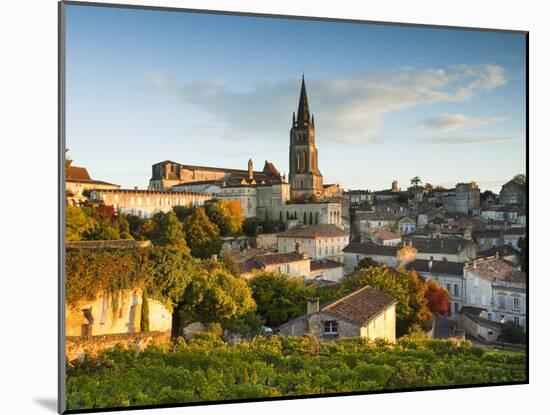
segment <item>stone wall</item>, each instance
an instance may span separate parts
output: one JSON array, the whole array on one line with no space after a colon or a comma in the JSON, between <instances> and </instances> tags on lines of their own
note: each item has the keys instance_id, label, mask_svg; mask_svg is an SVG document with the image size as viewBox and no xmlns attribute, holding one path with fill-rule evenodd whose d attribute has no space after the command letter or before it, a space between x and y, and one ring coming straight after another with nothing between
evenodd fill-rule
<instances>
[{"instance_id":1,"label":"stone wall","mask_svg":"<svg viewBox=\"0 0 550 415\"><path fill-rule=\"evenodd\" d=\"M164 332L147 332L137 333L115 334L104 335L84 337L71 336L67 336L66 341L66 356L69 361L76 359L82 359L85 355L92 356L96 356L102 351L118 346L127 349L134 349L137 351L142 351L148 346L154 343L166 343L170 341L170 331Z\"/></svg>"},{"instance_id":2,"label":"stone wall","mask_svg":"<svg viewBox=\"0 0 550 415\"><path fill-rule=\"evenodd\" d=\"M140 331L140 325L142 301L142 289L120 290L114 299L110 293L101 293L92 301L81 300L75 304L66 305L66 336L90 336L126 333L136 333ZM149 299L149 329L153 331L166 331L171 329L172 319L171 313L159 302Z\"/></svg>"}]
</instances>

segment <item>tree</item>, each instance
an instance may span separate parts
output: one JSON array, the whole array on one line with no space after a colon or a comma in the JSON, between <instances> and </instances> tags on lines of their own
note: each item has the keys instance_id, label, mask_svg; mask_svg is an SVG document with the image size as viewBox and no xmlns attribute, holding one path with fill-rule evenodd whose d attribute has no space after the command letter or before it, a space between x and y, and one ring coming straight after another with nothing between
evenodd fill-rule
<instances>
[{"instance_id":1,"label":"tree","mask_svg":"<svg viewBox=\"0 0 550 415\"><path fill-rule=\"evenodd\" d=\"M183 256L178 250L166 245L165 247L156 247L151 250L149 263L147 287L148 289L148 296L161 302L166 305L168 309L172 311L172 337L176 337L181 333L182 323L183 325L181 312L184 307L184 298L185 290L192 279L194 274L198 272L201 264L195 259Z\"/></svg>"},{"instance_id":2,"label":"tree","mask_svg":"<svg viewBox=\"0 0 550 415\"><path fill-rule=\"evenodd\" d=\"M311 286L306 285L301 279L282 274L271 272L260 272L253 277L250 281L254 299L257 305L257 312L266 320L266 324L270 326L278 326L292 318L304 313L307 305L307 299L316 296L315 289Z\"/></svg>"},{"instance_id":3,"label":"tree","mask_svg":"<svg viewBox=\"0 0 550 415\"><path fill-rule=\"evenodd\" d=\"M235 276L239 276L240 274L240 268L235 258L230 252L227 251L223 253L222 262L223 265L226 270L230 273Z\"/></svg>"},{"instance_id":4,"label":"tree","mask_svg":"<svg viewBox=\"0 0 550 415\"><path fill-rule=\"evenodd\" d=\"M145 332L149 331L149 305L147 293L146 289L145 288L142 292L142 302L140 318L140 331Z\"/></svg>"},{"instance_id":5,"label":"tree","mask_svg":"<svg viewBox=\"0 0 550 415\"><path fill-rule=\"evenodd\" d=\"M399 265L399 267L403 267L407 264L415 260L416 258L417 253L417 249L412 246L409 245L405 245L405 246L397 251L396 256L397 261Z\"/></svg>"},{"instance_id":6,"label":"tree","mask_svg":"<svg viewBox=\"0 0 550 415\"><path fill-rule=\"evenodd\" d=\"M246 218L243 225L243 231L246 236L250 236L253 237L258 235L259 231L258 223L256 219L257 218ZM288 211L287 214L288 216Z\"/></svg>"},{"instance_id":7,"label":"tree","mask_svg":"<svg viewBox=\"0 0 550 415\"><path fill-rule=\"evenodd\" d=\"M94 229L96 225L96 221L85 213L81 208L72 206L66 206L66 230L65 235L67 241L79 241L84 239L86 234Z\"/></svg>"},{"instance_id":8,"label":"tree","mask_svg":"<svg viewBox=\"0 0 550 415\"><path fill-rule=\"evenodd\" d=\"M430 192L433 190L434 186L430 183L426 183L425 186L424 186L427 191Z\"/></svg>"},{"instance_id":9,"label":"tree","mask_svg":"<svg viewBox=\"0 0 550 415\"><path fill-rule=\"evenodd\" d=\"M431 312L435 314L439 314L444 315L448 312L450 304L449 302L450 298L448 291L432 280L427 280L426 286L425 297L428 303L427 305Z\"/></svg>"},{"instance_id":10,"label":"tree","mask_svg":"<svg viewBox=\"0 0 550 415\"><path fill-rule=\"evenodd\" d=\"M376 267L380 267L382 265L381 264L375 261L370 257L365 257L359 261L357 265L356 270L364 268Z\"/></svg>"},{"instance_id":11,"label":"tree","mask_svg":"<svg viewBox=\"0 0 550 415\"><path fill-rule=\"evenodd\" d=\"M410 180L410 182L415 188L419 186L420 183L422 183L422 181L417 175Z\"/></svg>"},{"instance_id":12,"label":"tree","mask_svg":"<svg viewBox=\"0 0 550 415\"><path fill-rule=\"evenodd\" d=\"M169 246L173 247L183 254L187 254L190 252L187 246L182 224L178 219L175 213L171 211L167 213L161 227L159 229L157 243L160 245Z\"/></svg>"},{"instance_id":13,"label":"tree","mask_svg":"<svg viewBox=\"0 0 550 415\"><path fill-rule=\"evenodd\" d=\"M400 336L419 328L424 328L432 319L432 315L427 306L427 301L425 297L426 286L414 271L408 271L401 269L396 270L392 268L384 267L372 267L360 269L343 281L341 285L343 293L351 292L368 285L391 296L398 302L396 308L397 328L397 335Z\"/></svg>"},{"instance_id":14,"label":"tree","mask_svg":"<svg viewBox=\"0 0 550 415\"><path fill-rule=\"evenodd\" d=\"M215 269L210 272L200 271L193 276L189 284L185 290L183 303L182 314L189 322L193 320L198 320L204 323L219 322L241 316L256 309L256 305L252 296L252 292L246 281L234 276L222 269Z\"/></svg>"},{"instance_id":15,"label":"tree","mask_svg":"<svg viewBox=\"0 0 550 415\"><path fill-rule=\"evenodd\" d=\"M206 212L210 220L217 225L221 236L232 236L241 234L244 220L244 217L241 205L237 200L225 200L225 199L206 205Z\"/></svg>"},{"instance_id":16,"label":"tree","mask_svg":"<svg viewBox=\"0 0 550 415\"><path fill-rule=\"evenodd\" d=\"M513 181L523 186L526 186L527 182L527 178L525 174L517 174L513 177Z\"/></svg>"},{"instance_id":17,"label":"tree","mask_svg":"<svg viewBox=\"0 0 550 415\"><path fill-rule=\"evenodd\" d=\"M192 214L195 208L194 206L174 206L172 209L173 211L176 215L179 220L183 223L186 217Z\"/></svg>"},{"instance_id":18,"label":"tree","mask_svg":"<svg viewBox=\"0 0 550 415\"><path fill-rule=\"evenodd\" d=\"M184 220L184 227L187 243L191 251L191 255L200 258L208 258L215 254L218 255L221 247L221 241L218 227L210 221L203 208L199 207L194 209L193 213Z\"/></svg>"},{"instance_id":19,"label":"tree","mask_svg":"<svg viewBox=\"0 0 550 415\"><path fill-rule=\"evenodd\" d=\"M506 321L502 326L501 332L498 339L499 341L503 342L519 344L525 344L526 340L525 332L522 326L518 325L510 321Z\"/></svg>"}]
</instances>

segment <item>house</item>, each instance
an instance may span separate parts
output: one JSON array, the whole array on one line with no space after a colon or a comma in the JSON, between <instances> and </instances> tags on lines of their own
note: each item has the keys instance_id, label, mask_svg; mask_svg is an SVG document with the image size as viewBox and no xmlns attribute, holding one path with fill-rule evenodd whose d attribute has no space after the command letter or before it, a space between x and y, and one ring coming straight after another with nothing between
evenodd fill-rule
<instances>
[{"instance_id":1,"label":"house","mask_svg":"<svg viewBox=\"0 0 550 415\"><path fill-rule=\"evenodd\" d=\"M496 257L500 257L504 260L511 262L515 264L519 264L520 252L519 250L509 245L500 245L502 246L497 246L478 252L478 258Z\"/></svg>"},{"instance_id":2,"label":"house","mask_svg":"<svg viewBox=\"0 0 550 415\"><path fill-rule=\"evenodd\" d=\"M406 265L406 269L414 270L422 277L426 280L430 279L436 282L448 291L450 298L450 305L448 315L451 319L456 320L459 312L464 303L465 283L463 272L464 264L458 262L440 261L418 259Z\"/></svg>"},{"instance_id":3,"label":"house","mask_svg":"<svg viewBox=\"0 0 550 415\"><path fill-rule=\"evenodd\" d=\"M395 267L398 265L396 255L399 248L398 246L388 246L378 245L371 242L363 242L361 243L351 243L343 249L344 257L344 273L348 274L354 271L361 260L368 257L377 262L390 267Z\"/></svg>"},{"instance_id":4,"label":"house","mask_svg":"<svg viewBox=\"0 0 550 415\"><path fill-rule=\"evenodd\" d=\"M350 204L354 205L358 205L365 202L372 204L374 199L373 193L368 190L349 190L343 192L343 197L349 200Z\"/></svg>"},{"instance_id":5,"label":"house","mask_svg":"<svg viewBox=\"0 0 550 415\"><path fill-rule=\"evenodd\" d=\"M379 245L390 246L395 246L401 243L401 237L399 234L386 230L383 228L369 228L366 233L361 233L361 239L366 242L370 241L374 243Z\"/></svg>"},{"instance_id":6,"label":"house","mask_svg":"<svg viewBox=\"0 0 550 415\"><path fill-rule=\"evenodd\" d=\"M477 307L465 306L460 311L458 317L458 325L464 330L466 334L484 342L492 342L497 341L501 331L501 323L488 319L488 313L486 309Z\"/></svg>"},{"instance_id":7,"label":"house","mask_svg":"<svg viewBox=\"0 0 550 415\"><path fill-rule=\"evenodd\" d=\"M471 259L475 259L477 255L477 245L471 241L461 238L423 238L416 237L412 238L408 238L407 242L417 250L417 259L457 262L463 263Z\"/></svg>"},{"instance_id":8,"label":"house","mask_svg":"<svg viewBox=\"0 0 550 415\"><path fill-rule=\"evenodd\" d=\"M500 230L492 230L488 229L490 230L479 231L473 232L473 238L478 245L481 250L487 250L487 249L503 245L504 241Z\"/></svg>"},{"instance_id":9,"label":"house","mask_svg":"<svg viewBox=\"0 0 550 415\"><path fill-rule=\"evenodd\" d=\"M400 234L407 234L414 231L416 228L416 221L407 216L403 216L397 220L397 227Z\"/></svg>"},{"instance_id":10,"label":"house","mask_svg":"<svg viewBox=\"0 0 550 415\"><path fill-rule=\"evenodd\" d=\"M526 185L519 182L516 179L512 179L503 185L499 195L500 203L507 205L516 205L521 208L525 207L526 203Z\"/></svg>"},{"instance_id":11,"label":"house","mask_svg":"<svg viewBox=\"0 0 550 415\"><path fill-rule=\"evenodd\" d=\"M241 276L245 278L249 278L257 271L262 271L284 273L293 276L307 278L310 274L310 256L301 252L299 242L296 246L295 251L283 253L263 253L247 259L241 265Z\"/></svg>"},{"instance_id":12,"label":"house","mask_svg":"<svg viewBox=\"0 0 550 415\"><path fill-rule=\"evenodd\" d=\"M526 228L520 227L513 227L503 231L503 241L505 245L511 246L517 249L518 247L518 242L520 238L526 238Z\"/></svg>"},{"instance_id":13,"label":"house","mask_svg":"<svg viewBox=\"0 0 550 415\"><path fill-rule=\"evenodd\" d=\"M469 183L458 183L455 187L454 195L445 196L443 199L443 205L446 211L464 214L471 214L473 210L480 208L480 190L477 184L473 181Z\"/></svg>"},{"instance_id":14,"label":"house","mask_svg":"<svg viewBox=\"0 0 550 415\"><path fill-rule=\"evenodd\" d=\"M282 253L294 251L297 243L299 243L303 252L308 254L311 259L332 259L339 262L343 262L343 255L342 250L349 242L349 234L344 231L339 227L333 224L318 224L316 225L299 225L285 231L277 235L277 244L278 252Z\"/></svg>"},{"instance_id":15,"label":"house","mask_svg":"<svg viewBox=\"0 0 550 415\"><path fill-rule=\"evenodd\" d=\"M390 296L371 287L365 286L319 308L319 299L308 300L307 313L283 324L280 328L281 334L291 336L312 335L323 341L329 341L345 337L363 337L373 340L380 338L393 342L396 338L396 316L395 312L397 301Z\"/></svg>"},{"instance_id":16,"label":"house","mask_svg":"<svg viewBox=\"0 0 550 415\"><path fill-rule=\"evenodd\" d=\"M487 309L488 314L487 318L492 321L499 321L503 320L512 321L524 327L526 323L526 290L527 284L526 275L520 268L498 257L490 257L475 260L465 266L464 270L465 284L465 305Z\"/></svg>"},{"instance_id":17,"label":"house","mask_svg":"<svg viewBox=\"0 0 550 415\"><path fill-rule=\"evenodd\" d=\"M370 228L382 228L389 229L395 226L397 221L398 217L395 213L391 212L380 211L370 212L358 211L355 216L355 220L358 226L360 232L366 232Z\"/></svg>"},{"instance_id":18,"label":"house","mask_svg":"<svg viewBox=\"0 0 550 415\"><path fill-rule=\"evenodd\" d=\"M425 226L429 223L438 224L444 223L443 216L443 209L427 209L419 212L417 216L417 227L421 228ZM436 219L440 222L435 223Z\"/></svg>"},{"instance_id":19,"label":"house","mask_svg":"<svg viewBox=\"0 0 550 415\"><path fill-rule=\"evenodd\" d=\"M338 282L343 278L344 274L344 263L330 259L320 259L318 260L311 260L310 267L310 272L309 279L312 279L316 281L331 282Z\"/></svg>"},{"instance_id":20,"label":"house","mask_svg":"<svg viewBox=\"0 0 550 415\"><path fill-rule=\"evenodd\" d=\"M86 168L74 166L71 166L66 169L66 175L65 186L67 199L70 204L76 204L85 199L84 191L90 191L94 189L117 189L121 186L103 181L95 180L91 178Z\"/></svg>"}]
</instances>

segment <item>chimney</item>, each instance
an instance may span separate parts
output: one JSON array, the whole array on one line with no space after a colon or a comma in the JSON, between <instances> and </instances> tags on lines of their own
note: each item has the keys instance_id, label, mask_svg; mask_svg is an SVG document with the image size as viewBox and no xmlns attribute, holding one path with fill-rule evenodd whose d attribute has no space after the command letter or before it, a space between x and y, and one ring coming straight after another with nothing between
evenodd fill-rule
<instances>
[{"instance_id":1,"label":"chimney","mask_svg":"<svg viewBox=\"0 0 550 415\"><path fill-rule=\"evenodd\" d=\"M474 269L477 268L477 261L475 258L473 261L473 267Z\"/></svg>"},{"instance_id":2,"label":"chimney","mask_svg":"<svg viewBox=\"0 0 550 415\"><path fill-rule=\"evenodd\" d=\"M319 312L319 298L309 298L307 304L307 316L309 316L312 314Z\"/></svg>"},{"instance_id":3,"label":"chimney","mask_svg":"<svg viewBox=\"0 0 550 415\"><path fill-rule=\"evenodd\" d=\"M499 253L497 249L495 253L495 258L499 259L497 258L499 258Z\"/></svg>"},{"instance_id":4,"label":"chimney","mask_svg":"<svg viewBox=\"0 0 550 415\"><path fill-rule=\"evenodd\" d=\"M295 247L295 252L299 254L301 253L301 244L298 242L296 242Z\"/></svg>"},{"instance_id":5,"label":"chimney","mask_svg":"<svg viewBox=\"0 0 550 415\"><path fill-rule=\"evenodd\" d=\"M251 181L253 178L253 163L252 159L249 159L248 164L248 177Z\"/></svg>"},{"instance_id":6,"label":"chimney","mask_svg":"<svg viewBox=\"0 0 550 415\"><path fill-rule=\"evenodd\" d=\"M431 258L428 263L428 270L431 272L433 265L433 261Z\"/></svg>"}]
</instances>

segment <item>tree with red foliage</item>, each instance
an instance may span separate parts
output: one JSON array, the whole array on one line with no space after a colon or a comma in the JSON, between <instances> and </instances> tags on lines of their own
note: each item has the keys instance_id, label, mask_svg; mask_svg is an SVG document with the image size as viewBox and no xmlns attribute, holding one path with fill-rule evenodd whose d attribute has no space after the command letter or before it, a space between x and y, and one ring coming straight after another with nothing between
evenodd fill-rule
<instances>
[{"instance_id":1,"label":"tree with red foliage","mask_svg":"<svg viewBox=\"0 0 550 415\"><path fill-rule=\"evenodd\" d=\"M448 291L442 287L432 280L428 280L426 283L425 297L428 302L428 307L432 313L446 314L448 312L450 303L449 302L450 297Z\"/></svg>"}]
</instances>

